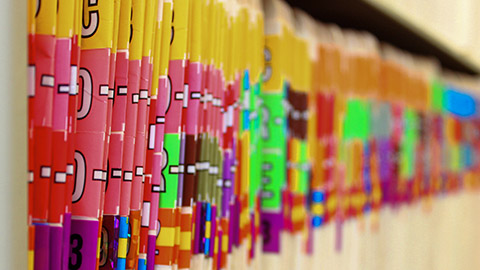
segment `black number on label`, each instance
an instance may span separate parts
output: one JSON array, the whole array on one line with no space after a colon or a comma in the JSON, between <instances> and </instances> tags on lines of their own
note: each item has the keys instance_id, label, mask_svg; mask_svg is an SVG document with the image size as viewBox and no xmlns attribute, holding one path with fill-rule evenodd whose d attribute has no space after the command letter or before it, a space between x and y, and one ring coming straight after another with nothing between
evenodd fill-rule
<instances>
[{"instance_id":1,"label":"black number on label","mask_svg":"<svg viewBox=\"0 0 480 270\"><path fill-rule=\"evenodd\" d=\"M271 225L269 221L263 219L262 224L263 245L268 245L271 239L271 235L270 233L271 229Z\"/></svg>"},{"instance_id":2,"label":"black number on label","mask_svg":"<svg viewBox=\"0 0 480 270\"><path fill-rule=\"evenodd\" d=\"M82 264L82 257L81 250L83 246L83 241L82 237L78 234L72 234L70 238L70 243L72 247L70 260L69 261L69 269L71 270L75 270L80 269L80 268ZM75 256L75 264L71 263L74 261L72 257Z\"/></svg>"}]
</instances>

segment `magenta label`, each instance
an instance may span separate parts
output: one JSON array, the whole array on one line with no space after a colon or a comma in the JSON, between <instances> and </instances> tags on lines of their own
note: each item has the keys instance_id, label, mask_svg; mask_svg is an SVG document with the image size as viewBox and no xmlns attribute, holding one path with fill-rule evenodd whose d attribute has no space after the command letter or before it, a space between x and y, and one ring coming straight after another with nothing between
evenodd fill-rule
<instances>
[{"instance_id":1,"label":"magenta label","mask_svg":"<svg viewBox=\"0 0 480 270\"><path fill-rule=\"evenodd\" d=\"M156 236L154 235L148 235L148 241L147 260L147 270L154 270L155 260L155 248Z\"/></svg>"},{"instance_id":2,"label":"magenta label","mask_svg":"<svg viewBox=\"0 0 480 270\"><path fill-rule=\"evenodd\" d=\"M96 265L96 254L97 250L98 236L99 222L96 220L84 220L72 219L71 225L70 246L71 246L70 250L69 269L72 270L88 270L95 269Z\"/></svg>"},{"instance_id":3,"label":"magenta label","mask_svg":"<svg viewBox=\"0 0 480 270\"><path fill-rule=\"evenodd\" d=\"M272 212L261 212L261 230L263 238L263 252L277 253L281 252L280 251L280 234L282 227L283 216L281 212L276 213Z\"/></svg>"},{"instance_id":4,"label":"magenta label","mask_svg":"<svg viewBox=\"0 0 480 270\"><path fill-rule=\"evenodd\" d=\"M43 224L34 224L35 228L35 241L34 252L35 256L34 257L34 269L45 270L50 270L49 263L50 241L50 226Z\"/></svg>"},{"instance_id":5,"label":"magenta label","mask_svg":"<svg viewBox=\"0 0 480 270\"><path fill-rule=\"evenodd\" d=\"M61 270L62 268L62 253L63 245L62 247L63 237L63 227L61 226L51 226L50 229L50 263L50 270Z\"/></svg>"},{"instance_id":6,"label":"magenta label","mask_svg":"<svg viewBox=\"0 0 480 270\"><path fill-rule=\"evenodd\" d=\"M201 235L200 230L202 215L202 202L197 202L195 209L196 209L195 216L195 228L194 233L193 250L194 254L196 254L200 253L200 244L201 240L200 239Z\"/></svg>"},{"instance_id":7,"label":"magenta label","mask_svg":"<svg viewBox=\"0 0 480 270\"><path fill-rule=\"evenodd\" d=\"M71 223L71 214L69 213L65 213L64 217L63 228L63 248L62 253L63 251L62 265L62 269L68 269L69 256L70 246L70 241Z\"/></svg>"}]
</instances>

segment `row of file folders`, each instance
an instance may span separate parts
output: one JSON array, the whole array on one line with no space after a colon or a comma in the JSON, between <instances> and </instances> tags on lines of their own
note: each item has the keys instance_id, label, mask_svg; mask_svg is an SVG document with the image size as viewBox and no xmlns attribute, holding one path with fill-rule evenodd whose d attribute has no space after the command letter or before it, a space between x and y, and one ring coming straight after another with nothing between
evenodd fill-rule
<instances>
[{"instance_id":1,"label":"row of file folders","mask_svg":"<svg viewBox=\"0 0 480 270\"><path fill-rule=\"evenodd\" d=\"M320 243L313 241L313 233L325 224L368 216L374 219L382 208L431 200L434 196L480 186L480 118L476 108L480 88L476 78L442 70L436 60L412 55L381 43L368 33L351 31L317 22L305 13L276 0L29 0L28 13L28 121L29 269L120 269L279 269L312 255Z\"/></svg>"}]
</instances>

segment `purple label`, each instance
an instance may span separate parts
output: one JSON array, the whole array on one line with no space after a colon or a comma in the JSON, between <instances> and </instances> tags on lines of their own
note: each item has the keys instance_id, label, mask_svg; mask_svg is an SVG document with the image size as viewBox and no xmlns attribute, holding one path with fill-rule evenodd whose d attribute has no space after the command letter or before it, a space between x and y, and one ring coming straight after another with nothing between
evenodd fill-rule
<instances>
[{"instance_id":1,"label":"purple label","mask_svg":"<svg viewBox=\"0 0 480 270\"><path fill-rule=\"evenodd\" d=\"M382 182L387 181L389 181L391 170L390 165L392 157L391 158L392 153L391 152L390 142L387 138L386 140L380 140L379 139L378 144L379 168L379 172Z\"/></svg>"},{"instance_id":2,"label":"purple label","mask_svg":"<svg viewBox=\"0 0 480 270\"><path fill-rule=\"evenodd\" d=\"M50 270L49 264L50 238L50 226L43 224L34 224L35 228L35 243L34 252L35 256L34 257L34 269L43 270Z\"/></svg>"},{"instance_id":3,"label":"purple label","mask_svg":"<svg viewBox=\"0 0 480 270\"><path fill-rule=\"evenodd\" d=\"M63 253L62 260L62 269L64 270L68 270L69 255L70 249L70 242L71 222L71 213L67 213L64 215L63 230L63 248L62 255Z\"/></svg>"},{"instance_id":4,"label":"purple label","mask_svg":"<svg viewBox=\"0 0 480 270\"><path fill-rule=\"evenodd\" d=\"M223 166L223 176L224 182L222 196L222 204L223 206L227 206L230 204L232 187L231 182L232 177L231 176L231 160L230 153L229 151L225 151L224 155ZM221 207L222 214L222 218L227 216L227 212L229 212L229 207ZM225 184L228 182L230 184Z\"/></svg>"},{"instance_id":5,"label":"purple label","mask_svg":"<svg viewBox=\"0 0 480 270\"><path fill-rule=\"evenodd\" d=\"M148 239L147 262L147 270L154 270L155 259L156 243L156 236L154 235L148 235Z\"/></svg>"},{"instance_id":6,"label":"purple label","mask_svg":"<svg viewBox=\"0 0 480 270\"><path fill-rule=\"evenodd\" d=\"M256 238L255 221L255 213L251 213L250 216L250 223L251 237L250 254L250 258L254 258L255 256Z\"/></svg>"},{"instance_id":7,"label":"purple label","mask_svg":"<svg viewBox=\"0 0 480 270\"><path fill-rule=\"evenodd\" d=\"M50 229L50 270L61 270L62 268L62 256L63 244L62 246L63 238L63 227L61 226L51 226Z\"/></svg>"},{"instance_id":8,"label":"purple label","mask_svg":"<svg viewBox=\"0 0 480 270\"><path fill-rule=\"evenodd\" d=\"M280 251L280 233L282 228L283 218L281 211L277 213L271 212L261 212L261 231L263 238L263 252L277 253L281 252Z\"/></svg>"},{"instance_id":9,"label":"purple label","mask_svg":"<svg viewBox=\"0 0 480 270\"><path fill-rule=\"evenodd\" d=\"M201 202L197 202L196 206L195 221L194 241L193 251L195 255L196 254L200 253L200 244L201 240L200 239L200 231L202 211L202 204Z\"/></svg>"},{"instance_id":10,"label":"purple label","mask_svg":"<svg viewBox=\"0 0 480 270\"><path fill-rule=\"evenodd\" d=\"M82 220L73 218L71 224L70 247L71 245L70 254L69 265L69 269L74 270L79 270L77 269L86 270L95 269L96 265L96 254L97 250L98 238L99 222L96 220Z\"/></svg>"},{"instance_id":11,"label":"purple label","mask_svg":"<svg viewBox=\"0 0 480 270\"><path fill-rule=\"evenodd\" d=\"M235 203L233 207L233 211L231 211L231 215L232 221L231 219L232 225L232 237L233 243L237 248L240 244L240 229L239 225L240 217L240 211L241 207L240 206L240 202L238 198L235 198Z\"/></svg>"}]
</instances>

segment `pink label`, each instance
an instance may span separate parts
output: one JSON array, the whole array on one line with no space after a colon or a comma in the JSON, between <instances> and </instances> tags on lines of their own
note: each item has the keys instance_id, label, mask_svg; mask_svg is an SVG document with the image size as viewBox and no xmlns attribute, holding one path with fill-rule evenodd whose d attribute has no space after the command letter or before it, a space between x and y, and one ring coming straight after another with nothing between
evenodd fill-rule
<instances>
[{"instance_id":1,"label":"pink label","mask_svg":"<svg viewBox=\"0 0 480 270\"><path fill-rule=\"evenodd\" d=\"M188 105L186 112L186 135L194 135L199 131L197 126L199 117L199 112L201 93L201 83L203 67L202 67L201 63L191 62L188 69Z\"/></svg>"},{"instance_id":2,"label":"pink label","mask_svg":"<svg viewBox=\"0 0 480 270\"><path fill-rule=\"evenodd\" d=\"M83 50L79 72L79 91L77 111L77 125L75 153L76 172L72 198L72 214L79 216L98 218L101 202L101 194L103 183L106 179L106 173L103 160L104 156L108 91L109 57L109 49L97 49L93 50Z\"/></svg>"},{"instance_id":3,"label":"pink label","mask_svg":"<svg viewBox=\"0 0 480 270\"><path fill-rule=\"evenodd\" d=\"M110 143L108 146L108 179L105 197L105 203L104 208L105 214L118 215L119 213L122 180L125 175L122 168L123 157L124 137L128 89L127 85L128 81L128 53L125 51L118 51L116 58L115 82L114 97L112 111L112 119L111 126Z\"/></svg>"},{"instance_id":4,"label":"pink label","mask_svg":"<svg viewBox=\"0 0 480 270\"><path fill-rule=\"evenodd\" d=\"M147 106L147 102L150 95L149 90L149 72L151 68L148 57L143 57L142 61L140 83L138 108L137 117L134 156L134 179L132 183L131 201L130 206L131 210L141 210L143 184L143 177L145 170L146 142L146 134L147 128L149 107Z\"/></svg>"},{"instance_id":5,"label":"pink label","mask_svg":"<svg viewBox=\"0 0 480 270\"><path fill-rule=\"evenodd\" d=\"M103 164L102 160L103 154L104 134L86 133L81 133L76 136L75 167L74 172L75 170L74 186L72 196L72 215L94 218L98 218L100 207L102 182L106 181L106 171L103 170Z\"/></svg>"},{"instance_id":6,"label":"pink label","mask_svg":"<svg viewBox=\"0 0 480 270\"><path fill-rule=\"evenodd\" d=\"M35 126L46 127L52 127L53 97L55 83L54 74L55 47L56 39L54 36L42 35L35 35L35 47L36 45L35 58L36 64L35 69L36 73L34 98L35 102L34 111L34 120Z\"/></svg>"},{"instance_id":7,"label":"pink label","mask_svg":"<svg viewBox=\"0 0 480 270\"><path fill-rule=\"evenodd\" d=\"M146 141L147 137L146 137L148 118L149 108L147 104L150 94L148 89L150 88L148 84L149 80L149 72L151 68L148 57L143 57L142 62L142 68L141 72L139 93L140 99L138 103L137 124L135 140L135 147L134 160L133 164L135 173L132 184L132 196L130 204L130 209L135 210L141 210L143 184L143 176L145 172Z\"/></svg>"},{"instance_id":8,"label":"pink label","mask_svg":"<svg viewBox=\"0 0 480 270\"><path fill-rule=\"evenodd\" d=\"M169 63L169 69L170 87L167 87L166 91L168 104L167 102L166 107L166 115L165 132L169 134L178 133L180 132L182 114L182 110L183 104L185 97L184 74L184 60L171 60ZM159 97L161 94L161 89L159 84Z\"/></svg>"},{"instance_id":9,"label":"pink label","mask_svg":"<svg viewBox=\"0 0 480 270\"><path fill-rule=\"evenodd\" d=\"M127 86L128 80L128 56L126 52L117 52L116 66L115 83L116 89L114 89L114 99L112 115L112 132L124 132L124 127L126 119L127 95L129 91Z\"/></svg>"},{"instance_id":10,"label":"pink label","mask_svg":"<svg viewBox=\"0 0 480 270\"><path fill-rule=\"evenodd\" d=\"M70 79L71 75L70 64L70 47L71 39L58 39L56 44L55 63L55 85L54 92L53 111L54 109L53 118L53 130L66 130L67 126L68 105L68 101L70 89Z\"/></svg>"},{"instance_id":11,"label":"pink label","mask_svg":"<svg viewBox=\"0 0 480 270\"><path fill-rule=\"evenodd\" d=\"M106 114L108 93L109 51L109 49L98 49L94 50L82 50L81 66L79 72L79 92L77 110L77 133L87 132L92 133L105 133Z\"/></svg>"},{"instance_id":12,"label":"pink label","mask_svg":"<svg viewBox=\"0 0 480 270\"><path fill-rule=\"evenodd\" d=\"M126 115L125 129L124 148L123 163L122 165L125 177L122 183L120 207L120 215L125 216L129 215L130 208L131 188L133 179L137 173L133 168L135 145L135 139L137 123L138 107L140 99L139 89L141 68L140 64L141 64L140 60L129 60L128 89Z\"/></svg>"},{"instance_id":13,"label":"pink label","mask_svg":"<svg viewBox=\"0 0 480 270\"><path fill-rule=\"evenodd\" d=\"M125 216L129 214L130 207L131 187L133 179L136 173L133 168L133 158L135 143L135 137L131 136L125 136L124 146L123 165L124 174L122 182L121 192L120 211L120 215Z\"/></svg>"},{"instance_id":14,"label":"pink label","mask_svg":"<svg viewBox=\"0 0 480 270\"><path fill-rule=\"evenodd\" d=\"M120 196L121 184L123 175L122 170L123 138L123 134L116 133L112 133L110 136L109 150L108 157L108 171L105 195L104 213L108 215L119 215Z\"/></svg>"}]
</instances>

